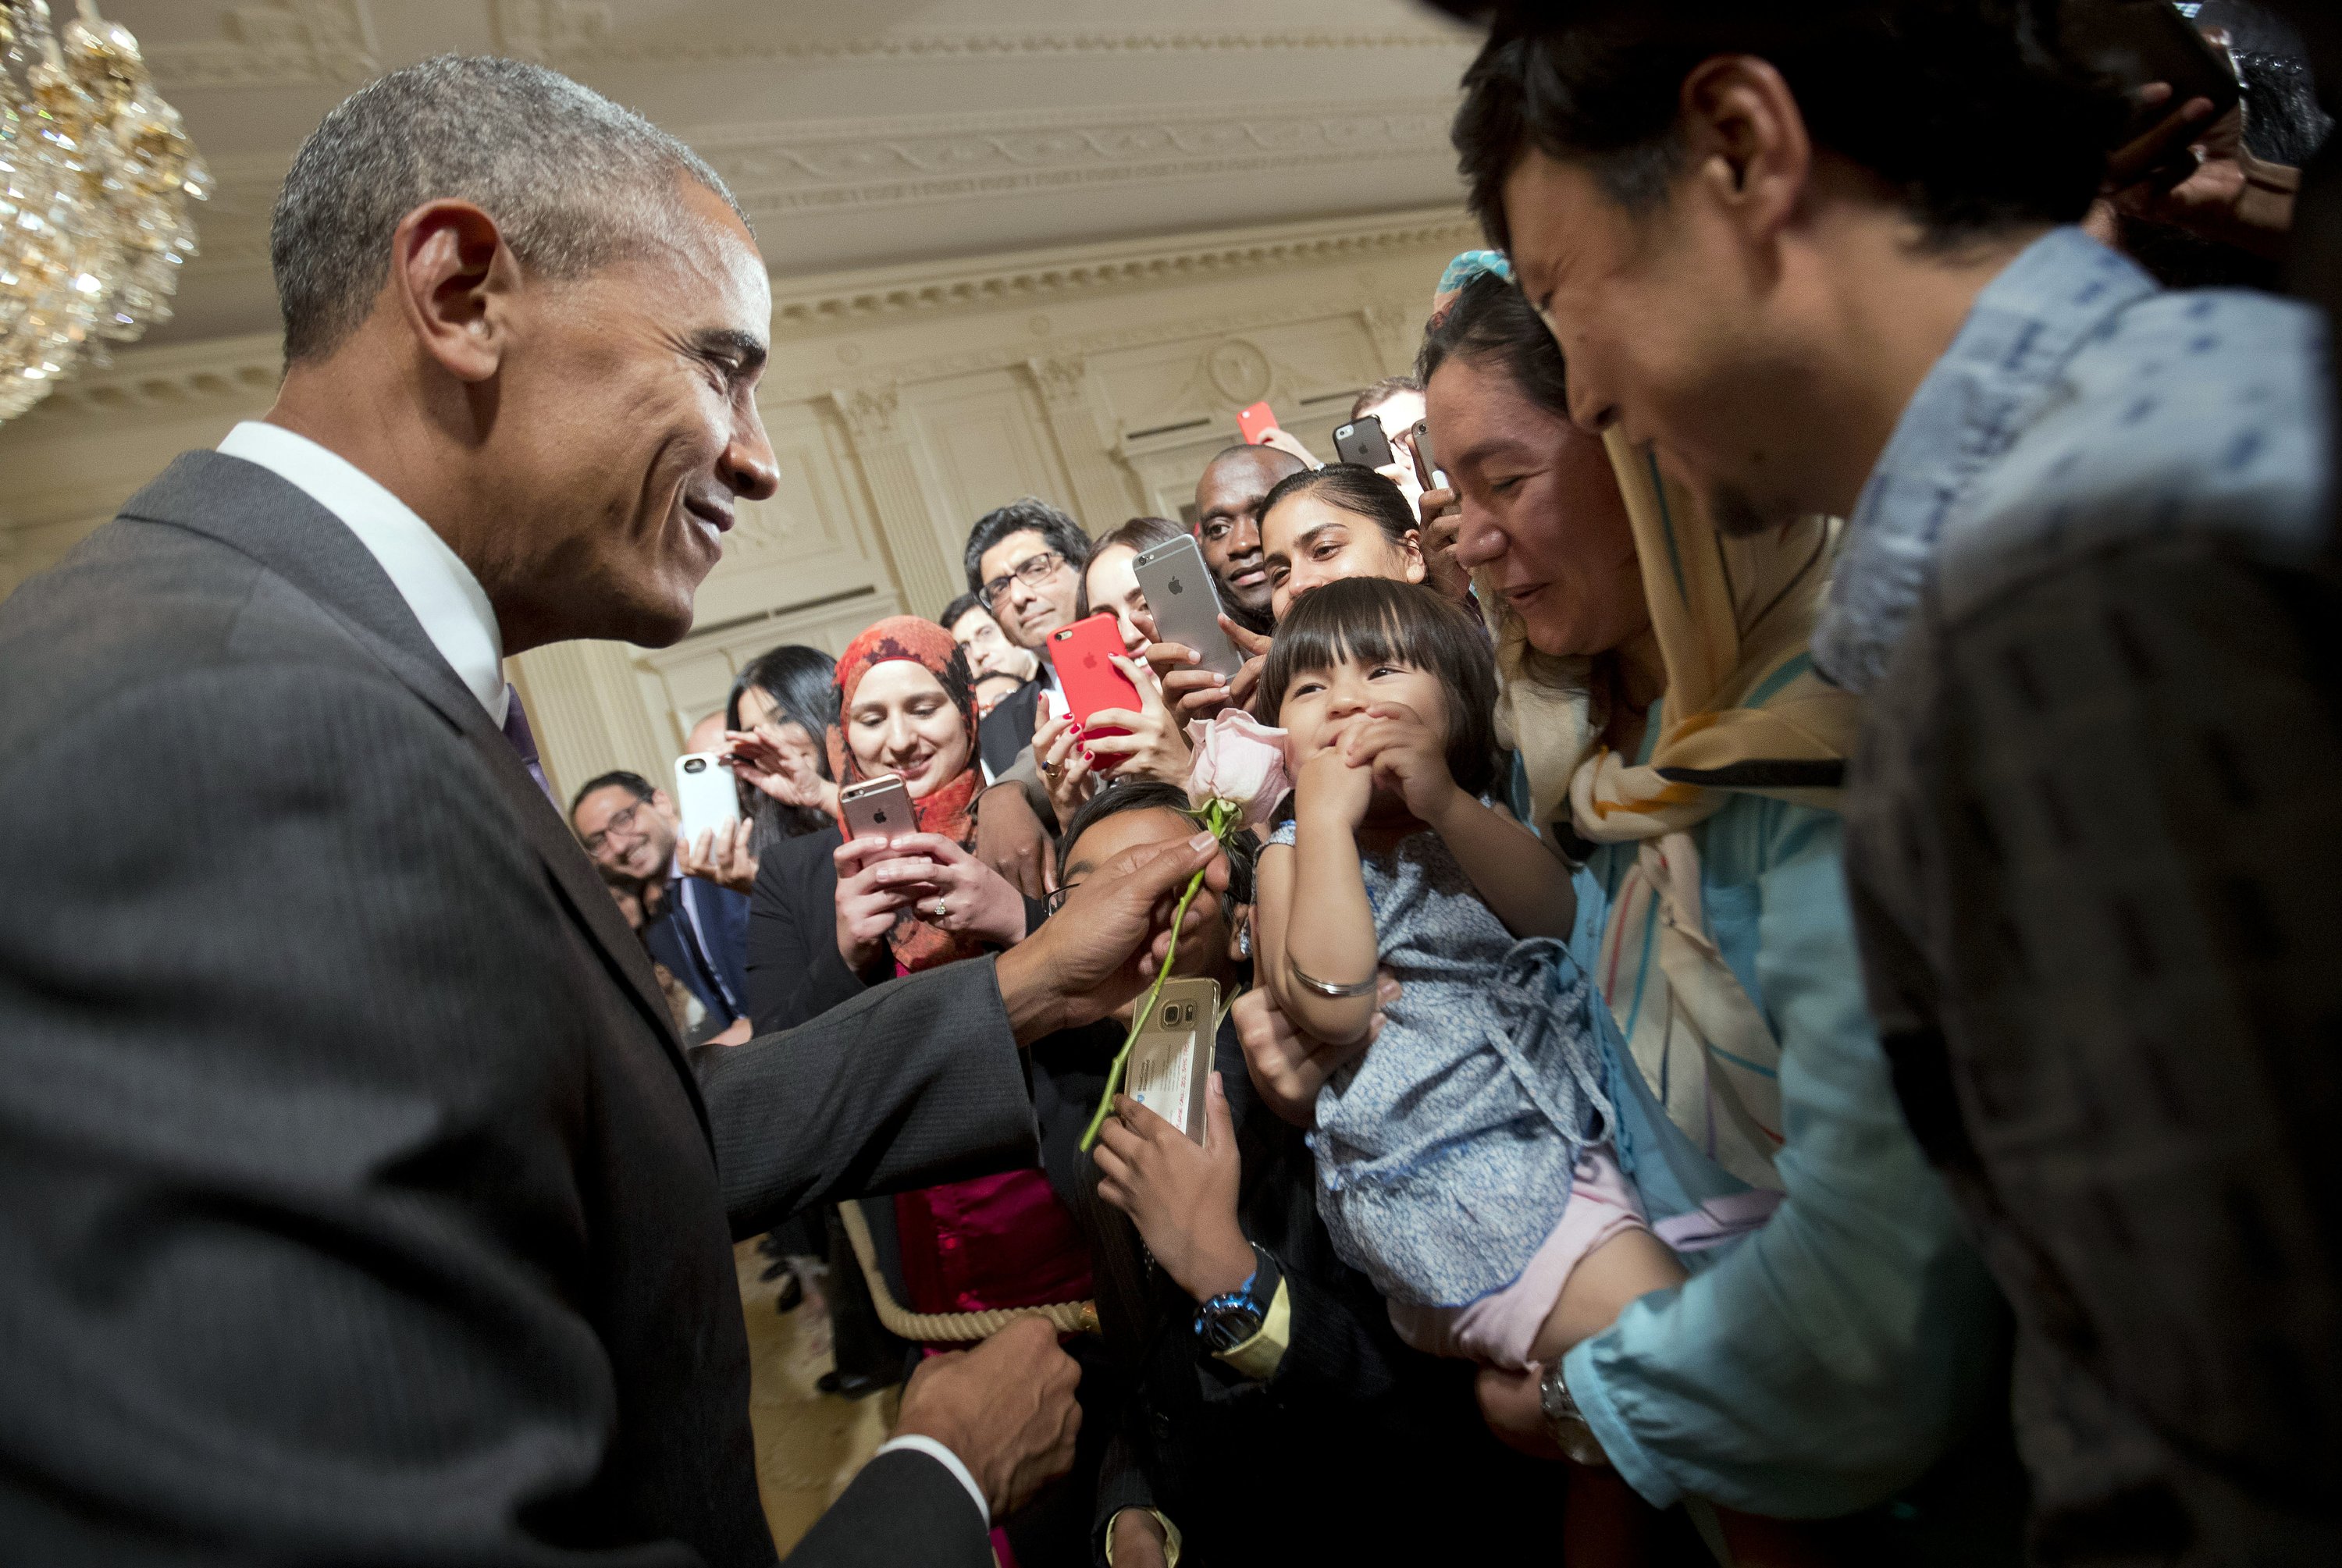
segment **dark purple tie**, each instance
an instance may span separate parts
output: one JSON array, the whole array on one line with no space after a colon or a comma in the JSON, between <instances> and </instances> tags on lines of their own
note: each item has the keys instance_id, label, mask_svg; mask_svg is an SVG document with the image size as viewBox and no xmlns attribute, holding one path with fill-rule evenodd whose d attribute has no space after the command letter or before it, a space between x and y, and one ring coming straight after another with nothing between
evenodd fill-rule
<instances>
[{"instance_id":1,"label":"dark purple tie","mask_svg":"<svg viewBox=\"0 0 2342 1568\"><path fill-rule=\"evenodd\" d=\"M503 733L515 750L531 777L558 812L558 804L542 767L531 728L521 701L515 690L508 684L506 687L507 713L502 727Z\"/></svg>"}]
</instances>

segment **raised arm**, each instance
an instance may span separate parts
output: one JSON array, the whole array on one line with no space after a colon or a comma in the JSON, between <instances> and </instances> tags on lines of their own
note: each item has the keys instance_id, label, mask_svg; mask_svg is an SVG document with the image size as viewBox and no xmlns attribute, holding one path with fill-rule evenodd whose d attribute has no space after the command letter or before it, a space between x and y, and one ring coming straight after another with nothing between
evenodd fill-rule
<instances>
[{"instance_id":1,"label":"raised arm","mask_svg":"<svg viewBox=\"0 0 2342 1568\"><path fill-rule=\"evenodd\" d=\"M1295 974L1338 987L1372 981L1376 970L1377 941L1355 834L1372 784L1366 772L1349 767L1337 751L1328 750L1305 763L1296 784L1295 844L1263 850L1257 867L1261 934L1261 981L1299 1028L1330 1044L1348 1044L1363 1038L1376 1012L1376 995L1328 996Z\"/></svg>"},{"instance_id":2,"label":"raised arm","mask_svg":"<svg viewBox=\"0 0 2342 1568\"><path fill-rule=\"evenodd\" d=\"M1749 1512L1788 1517L1823 1517L1877 1503L1918 1476L1991 1396L2006 1311L1904 1119L1865 999L1844 884L1836 816L1769 805L1783 817L1758 885L1762 912L1755 963L1765 1007L1780 1042L1783 1117L1801 1133L1779 1163L1787 1194L1762 1228L1676 1291L1656 1293L1626 1308L1615 1326L1568 1353L1565 1376L1608 1455L1637 1492L1660 1507L1689 1493Z\"/></svg>"},{"instance_id":3,"label":"raised arm","mask_svg":"<svg viewBox=\"0 0 2342 1568\"><path fill-rule=\"evenodd\" d=\"M1446 738L1405 704L1386 702L1367 708L1365 721L1346 735L1343 750L1354 768L1365 770L1402 794L1411 813L1438 834L1483 899L1515 936L1569 937L1576 913L1576 894L1566 867L1532 834L1506 813L1475 798L1456 784L1446 759Z\"/></svg>"}]
</instances>

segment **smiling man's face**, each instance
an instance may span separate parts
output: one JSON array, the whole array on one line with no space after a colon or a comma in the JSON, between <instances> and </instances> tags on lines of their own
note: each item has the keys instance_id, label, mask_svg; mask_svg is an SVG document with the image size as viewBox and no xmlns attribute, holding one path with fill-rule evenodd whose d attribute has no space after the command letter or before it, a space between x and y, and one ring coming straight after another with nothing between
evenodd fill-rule
<instances>
[{"instance_id":1,"label":"smiling man's face","mask_svg":"<svg viewBox=\"0 0 2342 1568\"><path fill-rule=\"evenodd\" d=\"M773 454L754 399L769 336L770 287L753 238L719 196L686 181L678 198L686 216L661 242L622 255L578 280L532 285L515 319L519 345L485 394L495 399L488 416L506 433L494 463L484 464L504 525L484 547L505 557L487 564L482 579L507 586L498 614L523 626L522 644L585 635L666 646L689 630L696 590L718 561L739 502L770 497L776 484Z\"/></svg>"},{"instance_id":2,"label":"smiling man's face","mask_svg":"<svg viewBox=\"0 0 2342 1568\"><path fill-rule=\"evenodd\" d=\"M1280 479L1303 468L1298 458L1270 447L1250 447L1220 454L1207 466L1197 485L1197 538L1206 563L1217 580L1223 597L1265 624L1271 612L1273 594L1265 571L1258 518L1261 502Z\"/></svg>"},{"instance_id":3,"label":"smiling man's face","mask_svg":"<svg viewBox=\"0 0 2342 1568\"><path fill-rule=\"evenodd\" d=\"M1726 532L1749 533L1825 508L1814 487L1829 419L1817 419L1811 376L1792 346L1799 334L1784 326L1782 290L1765 265L1765 255L1710 198L1709 179L1680 177L1666 201L1648 210L1627 211L1587 166L1531 150L1522 156L1502 187L1513 262L1523 294L1546 324L1567 363L1571 417L1583 429L1598 432L1616 423L1636 444L1656 444L1662 464L1709 504L1712 517Z\"/></svg>"}]
</instances>

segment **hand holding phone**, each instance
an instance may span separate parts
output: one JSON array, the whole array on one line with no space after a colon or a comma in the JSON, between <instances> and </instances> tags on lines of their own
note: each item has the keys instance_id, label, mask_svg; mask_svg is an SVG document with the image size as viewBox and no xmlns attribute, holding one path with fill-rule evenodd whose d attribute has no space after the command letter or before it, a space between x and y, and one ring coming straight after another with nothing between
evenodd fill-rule
<instances>
[{"instance_id":1,"label":"hand holding phone","mask_svg":"<svg viewBox=\"0 0 2342 1568\"><path fill-rule=\"evenodd\" d=\"M1267 433L1281 428L1268 402L1261 401L1240 411L1237 416L1240 432L1245 442L1249 444L1263 444Z\"/></svg>"},{"instance_id":2,"label":"hand holding phone","mask_svg":"<svg viewBox=\"0 0 2342 1568\"><path fill-rule=\"evenodd\" d=\"M845 819L848 841L866 837L890 838L916 830L916 814L907 788L899 775L886 772L846 786L841 793L841 813Z\"/></svg>"},{"instance_id":3,"label":"hand holding phone","mask_svg":"<svg viewBox=\"0 0 2342 1568\"><path fill-rule=\"evenodd\" d=\"M678 758L675 765L676 800L680 815L680 838L686 843L695 842L703 834L727 828L739 820L737 791L733 774L723 766L719 753L691 753Z\"/></svg>"},{"instance_id":4,"label":"hand holding phone","mask_svg":"<svg viewBox=\"0 0 2342 1568\"><path fill-rule=\"evenodd\" d=\"M1143 701L1136 686L1113 662L1125 653L1117 622L1112 614L1101 613L1050 634L1046 647L1071 714L1083 727L1084 739L1129 733L1117 727L1091 730L1091 716L1103 709L1139 710Z\"/></svg>"},{"instance_id":5,"label":"hand holding phone","mask_svg":"<svg viewBox=\"0 0 2342 1568\"><path fill-rule=\"evenodd\" d=\"M1223 611L1212 574L1193 535L1183 534L1140 553L1133 562L1133 572L1156 622L1156 641L1182 644L1199 654L1198 664L1225 679L1234 675L1244 659L1218 622Z\"/></svg>"}]
</instances>

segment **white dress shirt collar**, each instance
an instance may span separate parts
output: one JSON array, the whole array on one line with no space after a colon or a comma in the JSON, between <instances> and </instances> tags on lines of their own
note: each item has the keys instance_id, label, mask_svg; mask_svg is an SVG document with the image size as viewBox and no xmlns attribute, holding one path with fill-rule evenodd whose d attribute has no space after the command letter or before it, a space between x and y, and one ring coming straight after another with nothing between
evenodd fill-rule
<instances>
[{"instance_id":1,"label":"white dress shirt collar","mask_svg":"<svg viewBox=\"0 0 2342 1568\"><path fill-rule=\"evenodd\" d=\"M500 628L484 591L465 564L425 522L385 487L337 454L291 430L260 421L244 421L236 424L216 450L270 470L298 488L346 525L383 568L436 650L500 728L505 721L509 694L503 674Z\"/></svg>"}]
</instances>

